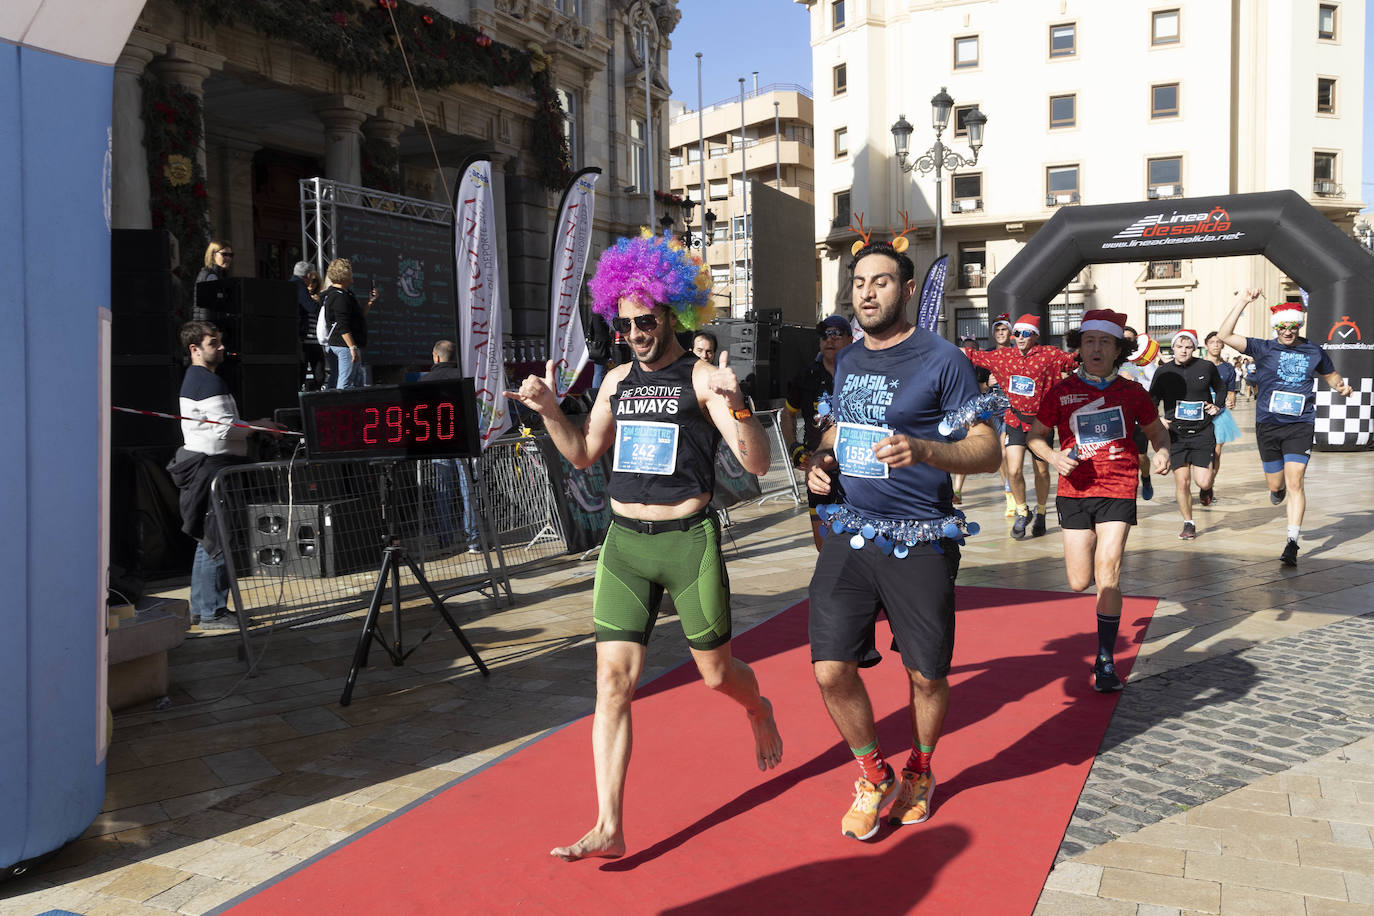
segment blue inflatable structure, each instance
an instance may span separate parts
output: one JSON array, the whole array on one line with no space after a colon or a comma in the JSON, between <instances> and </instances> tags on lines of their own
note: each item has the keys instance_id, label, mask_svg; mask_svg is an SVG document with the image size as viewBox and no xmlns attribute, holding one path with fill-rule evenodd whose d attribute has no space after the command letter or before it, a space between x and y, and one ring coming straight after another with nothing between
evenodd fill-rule
<instances>
[{"instance_id":1,"label":"blue inflatable structure","mask_svg":"<svg viewBox=\"0 0 1374 916\"><path fill-rule=\"evenodd\" d=\"M108 443L109 163L113 66L143 5L143 0L6 0L0 7L0 318L0 520L0 585L5 591L4 637L0 642L0 875L80 835L100 811L104 795L107 716L105 697L106 488Z\"/></svg>"}]
</instances>

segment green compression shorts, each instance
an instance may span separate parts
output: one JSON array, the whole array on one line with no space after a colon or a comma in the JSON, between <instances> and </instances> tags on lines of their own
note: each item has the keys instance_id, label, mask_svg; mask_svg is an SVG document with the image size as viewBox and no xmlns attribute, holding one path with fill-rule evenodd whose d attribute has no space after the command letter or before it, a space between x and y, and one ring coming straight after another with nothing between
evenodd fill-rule
<instances>
[{"instance_id":1,"label":"green compression shorts","mask_svg":"<svg viewBox=\"0 0 1374 916\"><path fill-rule=\"evenodd\" d=\"M597 641L629 641L647 645L665 589L672 597L689 646L706 651L727 643L731 636L730 594L728 578L720 546L720 526L715 514L711 513L687 530L644 534L612 522L602 545L594 584L594 622Z\"/></svg>"}]
</instances>

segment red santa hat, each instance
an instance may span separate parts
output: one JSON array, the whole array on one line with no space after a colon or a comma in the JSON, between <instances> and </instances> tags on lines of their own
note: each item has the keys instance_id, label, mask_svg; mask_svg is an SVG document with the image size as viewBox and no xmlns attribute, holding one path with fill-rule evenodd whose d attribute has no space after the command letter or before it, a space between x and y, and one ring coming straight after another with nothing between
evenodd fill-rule
<instances>
[{"instance_id":1,"label":"red santa hat","mask_svg":"<svg viewBox=\"0 0 1374 916\"><path fill-rule=\"evenodd\" d=\"M1084 315L1080 328L1081 332L1097 331L1107 333L1119 339L1123 338L1127 316L1123 313L1118 313L1109 309L1088 310Z\"/></svg>"},{"instance_id":2,"label":"red santa hat","mask_svg":"<svg viewBox=\"0 0 1374 916\"><path fill-rule=\"evenodd\" d=\"M1012 324L1008 313L1003 313L996 316L991 326L994 331L999 325L1004 325L1011 329Z\"/></svg>"},{"instance_id":3,"label":"red santa hat","mask_svg":"<svg viewBox=\"0 0 1374 916\"><path fill-rule=\"evenodd\" d=\"M1199 340L1197 332L1195 330L1183 328L1176 332L1172 339L1175 344L1179 338L1186 338L1190 339L1195 349L1199 344Z\"/></svg>"},{"instance_id":4,"label":"red santa hat","mask_svg":"<svg viewBox=\"0 0 1374 916\"><path fill-rule=\"evenodd\" d=\"M1295 322L1301 324L1305 322L1305 310L1301 302L1285 302L1271 306L1270 310L1272 315L1271 324L1276 325L1283 323Z\"/></svg>"},{"instance_id":5,"label":"red santa hat","mask_svg":"<svg viewBox=\"0 0 1374 916\"><path fill-rule=\"evenodd\" d=\"M1027 313L1018 318L1013 326L1013 331L1028 331L1039 336L1040 331L1039 326L1039 316Z\"/></svg>"}]
</instances>

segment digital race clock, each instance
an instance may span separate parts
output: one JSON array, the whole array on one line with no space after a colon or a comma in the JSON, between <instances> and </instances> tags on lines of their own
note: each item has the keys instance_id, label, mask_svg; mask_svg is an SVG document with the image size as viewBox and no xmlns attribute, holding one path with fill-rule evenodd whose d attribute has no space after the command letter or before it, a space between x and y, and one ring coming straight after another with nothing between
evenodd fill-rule
<instances>
[{"instance_id":1,"label":"digital race clock","mask_svg":"<svg viewBox=\"0 0 1374 916\"><path fill-rule=\"evenodd\" d=\"M397 385L300 393L300 401L307 453L312 460L337 460L367 458L429 458L474 457L480 454L476 416L477 403L472 378L452 378Z\"/></svg>"}]
</instances>

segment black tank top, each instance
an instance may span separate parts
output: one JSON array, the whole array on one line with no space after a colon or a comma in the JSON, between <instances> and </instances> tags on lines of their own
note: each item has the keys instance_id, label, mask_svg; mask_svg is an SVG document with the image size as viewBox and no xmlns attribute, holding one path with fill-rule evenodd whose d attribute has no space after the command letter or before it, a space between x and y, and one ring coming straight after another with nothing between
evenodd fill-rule
<instances>
[{"instance_id":1,"label":"black tank top","mask_svg":"<svg viewBox=\"0 0 1374 916\"><path fill-rule=\"evenodd\" d=\"M613 464L628 467L634 460L634 442L655 440L660 446L647 461L662 469L670 452L663 444L672 431L649 428L645 439L636 436L631 425L637 421L676 425L676 451L671 473L649 473L626 470L612 470L609 488L610 497L621 502L663 505L677 503L713 490L715 453L721 437L715 426L702 410L692 380L697 357L689 351L672 364L654 372L645 372L636 360L609 400L616 423L616 436L612 451Z\"/></svg>"}]
</instances>

